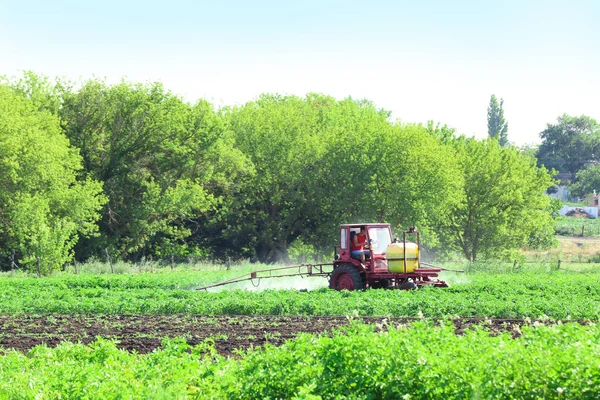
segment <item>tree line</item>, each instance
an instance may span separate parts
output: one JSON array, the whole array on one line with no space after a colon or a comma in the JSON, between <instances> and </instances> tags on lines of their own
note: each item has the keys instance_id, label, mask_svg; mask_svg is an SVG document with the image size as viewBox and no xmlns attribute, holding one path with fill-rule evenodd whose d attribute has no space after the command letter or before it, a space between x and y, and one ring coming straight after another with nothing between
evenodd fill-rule
<instances>
[{"instance_id":1,"label":"tree line","mask_svg":"<svg viewBox=\"0 0 600 400\"><path fill-rule=\"evenodd\" d=\"M591 196L595 192L600 192L600 124L594 119L584 115L578 116L572 116L565 114L558 117L556 123L551 123L540 133L541 145L537 146L526 146L523 150L538 160L538 166L545 167L560 173L569 178L559 183L568 185L572 196L581 197ZM497 138L501 146L509 146L508 133L508 124L504 118L503 99L498 100L496 96L492 94L488 108L488 135L493 138ZM551 186L547 192L551 194L558 191L557 186Z\"/></svg>"},{"instance_id":2,"label":"tree line","mask_svg":"<svg viewBox=\"0 0 600 400\"><path fill-rule=\"evenodd\" d=\"M0 85L0 252L2 269L10 268L9 259L16 259L21 266L51 271L69 262L108 255L114 259L137 261L143 257L204 256L242 258L269 263L289 260L290 251L300 250L329 255L338 239L340 223L389 222L396 231L417 225L427 247L440 253L458 252L469 260L506 255L525 244L548 245L553 236L552 205L544 191L554 183L548 170L513 146L501 146L497 138L478 140L458 135L452 128L431 122L425 125L390 121L390 113L365 100L339 99L318 93L302 97L265 94L243 105L217 108L203 99L190 104L158 83L146 84L123 82L112 85L96 78L76 85L27 72L19 79L4 79Z\"/></svg>"},{"instance_id":3,"label":"tree line","mask_svg":"<svg viewBox=\"0 0 600 400\"><path fill-rule=\"evenodd\" d=\"M585 197L592 194L594 190L600 191L600 124L594 119L584 115L576 117L565 114L559 117L556 123L547 125L546 129L540 133L542 143L537 150L538 163L557 170L569 174L573 177L568 182L571 195L581 197Z\"/></svg>"}]
</instances>

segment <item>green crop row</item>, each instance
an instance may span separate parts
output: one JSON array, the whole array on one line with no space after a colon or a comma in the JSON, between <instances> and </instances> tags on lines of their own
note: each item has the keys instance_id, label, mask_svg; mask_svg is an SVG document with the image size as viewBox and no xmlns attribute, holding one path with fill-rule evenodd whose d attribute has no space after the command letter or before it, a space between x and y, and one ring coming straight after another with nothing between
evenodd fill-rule
<instances>
[{"instance_id":1,"label":"green crop row","mask_svg":"<svg viewBox=\"0 0 600 400\"><path fill-rule=\"evenodd\" d=\"M101 339L88 346L64 343L54 349L38 346L26 354L6 350L0 360L0 397L16 399L100 398L105 399L141 398L260 399L271 398L302 399L440 399L502 398L525 399L557 398L584 399L600 398L600 327L571 324L522 328L522 335L513 340L508 333L492 337L483 327L456 336L451 325L433 327L426 322L418 322L407 328L379 327L355 324L324 336L303 334L279 347L269 346L240 353L239 358L222 358L208 342L191 348L181 340L167 340L159 351L144 355L134 354L119 350L114 343Z\"/></svg>"},{"instance_id":2,"label":"green crop row","mask_svg":"<svg viewBox=\"0 0 600 400\"><path fill-rule=\"evenodd\" d=\"M589 237L593 236L595 237L600 236L600 218L583 218L564 216L556 219L555 228L557 234L565 236L580 236L583 232L583 235Z\"/></svg>"},{"instance_id":3,"label":"green crop row","mask_svg":"<svg viewBox=\"0 0 600 400\"><path fill-rule=\"evenodd\" d=\"M579 319L600 320L600 273L549 273L479 274L462 276L448 288L426 288L416 291L372 290L355 292L338 292L323 288L311 291L281 290L250 291L237 289L208 292L193 290L197 283L193 274L157 274L89 276L83 275L41 279L29 278L9 278L0 280L0 313L11 314L17 313L110 314L138 313L161 314L244 314L301 315L348 315L356 313L361 316L426 317L473 317Z\"/></svg>"}]
</instances>

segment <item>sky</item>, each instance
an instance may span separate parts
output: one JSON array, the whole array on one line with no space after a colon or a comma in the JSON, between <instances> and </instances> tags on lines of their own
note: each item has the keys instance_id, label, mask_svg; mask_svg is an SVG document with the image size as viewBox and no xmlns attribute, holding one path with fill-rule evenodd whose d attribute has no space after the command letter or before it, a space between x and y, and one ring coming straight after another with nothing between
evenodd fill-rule
<instances>
[{"instance_id":1,"label":"sky","mask_svg":"<svg viewBox=\"0 0 600 400\"><path fill-rule=\"evenodd\" d=\"M503 0L341 1L336 0L272 1L149 1L66 1L0 0L0 75L17 76L25 70L77 80L98 77L112 84L124 79L136 82L159 82L192 103L201 97L219 105L242 104L265 92L300 95L316 92L343 98L369 99L381 108L392 111L392 118L408 122L436 121L453 127L460 133L481 138L487 136L487 109L492 93L503 100L509 140L517 145L539 143L539 133L562 114L587 115L600 121L600 0Z\"/></svg>"}]
</instances>

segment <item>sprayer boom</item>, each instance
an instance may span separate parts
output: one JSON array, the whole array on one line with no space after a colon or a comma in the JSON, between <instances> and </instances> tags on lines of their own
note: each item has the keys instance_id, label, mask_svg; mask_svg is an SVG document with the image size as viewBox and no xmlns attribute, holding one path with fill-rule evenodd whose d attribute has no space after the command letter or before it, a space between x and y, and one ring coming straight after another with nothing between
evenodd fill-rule
<instances>
[{"instance_id":1,"label":"sprayer boom","mask_svg":"<svg viewBox=\"0 0 600 400\"><path fill-rule=\"evenodd\" d=\"M255 287L258 287L261 279L276 278L291 277L298 276L302 277L309 276L321 276L325 277L330 275L333 269L333 263L328 263L326 264L303 264L299 265L282 267L270 269L254 271L228 280L196 289L197 290L206 290L210 288L246 281L250 281Z\"/></svg>"}]
</instances>

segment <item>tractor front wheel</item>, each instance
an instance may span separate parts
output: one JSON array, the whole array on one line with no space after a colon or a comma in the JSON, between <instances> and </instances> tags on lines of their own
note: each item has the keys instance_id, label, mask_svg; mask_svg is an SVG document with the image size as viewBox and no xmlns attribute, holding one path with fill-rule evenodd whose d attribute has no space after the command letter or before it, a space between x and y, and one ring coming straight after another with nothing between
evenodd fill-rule
<instances>
[{"instance_id":1,"label":"tractor front wheel","mask_svg":"<svg viewBox=\"0 0 600 400\"><path fill-rule=\"evenodd\" d=\"M364 280L357 269L351 265L341 265L336 267L332 273L330 279L330 283L329 288L337 290L361 290L365 288L365 284Z\"/></svg>"}]
</instances>

